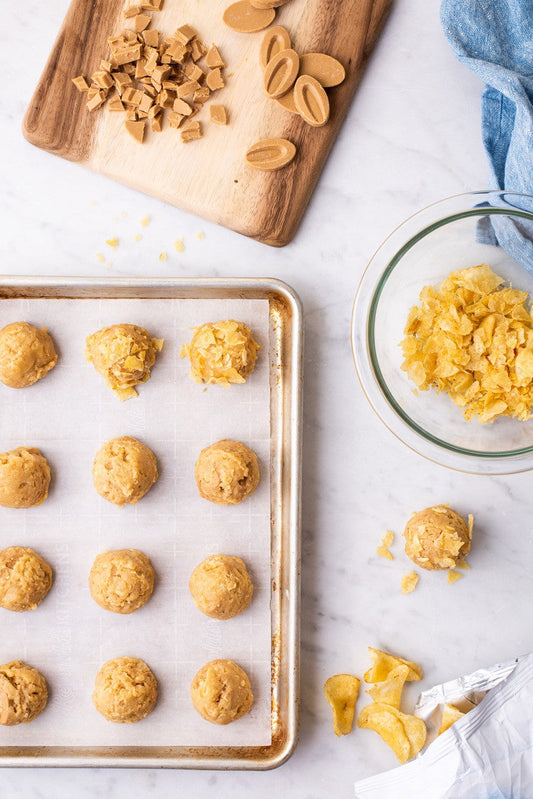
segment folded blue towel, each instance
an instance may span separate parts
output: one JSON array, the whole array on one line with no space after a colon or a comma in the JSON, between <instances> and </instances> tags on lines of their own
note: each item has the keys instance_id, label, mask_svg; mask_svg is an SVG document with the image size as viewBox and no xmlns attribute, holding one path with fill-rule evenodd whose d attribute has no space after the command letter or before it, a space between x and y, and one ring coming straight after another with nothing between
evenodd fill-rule
<instances>
[{"instance_id":1,"label":"folded blue towel","mask_svg":"<svg viewBox=\"0 0 533 799\"><path fill-rule=\"evenodd\" d=\"M441 7L441 18L444 30L459 60L463 62L487 84L482 99L482 128L483 140L491 165L494 188L533 195L533 0L443 0ZM499 244L526 269L533 274L533 223L527 220L513 223L508 217L499 217L492 215L489 223L480 227L480 237L489 243ZM512 204L533 212L533 198L511 199Z\"/></svg>"}]
</instances>

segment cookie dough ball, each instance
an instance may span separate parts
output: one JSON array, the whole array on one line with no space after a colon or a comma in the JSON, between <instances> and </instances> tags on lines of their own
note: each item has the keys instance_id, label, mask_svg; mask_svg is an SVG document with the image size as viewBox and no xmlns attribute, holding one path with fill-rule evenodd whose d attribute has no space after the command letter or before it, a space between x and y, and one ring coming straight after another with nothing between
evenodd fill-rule
<instances>
[{"instance_id":1,"label":"cookie dough ball","mask_svg":"<svg viewBox=\"0 0 533 799\"><path fill-rule=\"evenodd\" d=\"M195 476L200 495L204 498L221 505L231 505L240 503L256 490L260 476L258 460L255 453L241 442L229 440L221 440L202 450L195 464Z\"/></svg>"},{"instance_id":2,"label":"cookie dough ball","mask_svg":"<svg viewBox=\"0 0 533 799\"><path fill-rule=\"evenodd\" d=\"M127 503L134 505L148 492L158 478L157 461L153 452L134 437L124 436L106 442L97 453L93 465L93 482L98 493L104 498L115 505L122 506Z\"/></svg>"},{"instance_id":3,"label":"cookie dough ball","mask_svg":"<svg viewBox=\"0 0 533 799\"><path fill-rule=\"evenodd\" d=\"M47 685L44 677L34 668L20 661L14 661L0 666L0 725L13 726L18 724L31 722L43 711L47 703L48 695Z\"/></svg>"},{"instance_id":4,"label":"cookie dough ball","mask_svg":"<svg viewBox=\"0 0 533 799\"><path fill-rule=\"evenodd\" d=\"M188 357L191 364L191 376L198 382L226 385L233 383L244 383L246 379L254 370L259 347L250 330L244 323L232 320L204 324L197 328L190 343L184 346L181 351L181 357Z\"/></svg>"},{"instance_id":5,"label":"cookie dough ball","mask_svg":"<svg viewBox=\"0 0 533 799\"><path fill-rule=\"evenodd\" d=\"M52 570L47 562L31 549L17 546L13 546L0 551L0 607L9 610L20 612L36 609L49 592L52 584Z\"/></svg>"},{"instance_id":6,"label":"cookie dough ball","mask_svg":"<svg viewBox=\"0 0 533 799\"><path fill-rule=\"evenodd\" d=\"M253 585L244 562L238 557L219 554L208 557L193 570L189 583L189 588L193 599L198 609L206 615L216 619L229 619L244 611L251 602L253 594Z\"/></svg>"},{"instance_id":7,"label":"cookie dough ball","mask_svg":"<svg viewBox=\"0 0 533 799\"><path fill-rule=\"evenodd\" d=\"M413 514L406 526L404 533L406 554L419 566L428 570L446 569L455 567L457 559L463 558L469 553L472 533L472 517L470 517L468 526L460 514L445 505L437 505Z\"/></svg>"},{"instance_id":8,"label":"cookie dough ball","mask_svg":"<svg viewBox=\"0 0 533 799\"><path fill-rule=\"evenodd\" d=\"M152 595L154 584L154 571L149 559L140 551L133 549L124 549L113 551L107 551L97 556L90 572L89 585L92 597L98 605L107 610L122 614L129 614L137 610L146 604Z\"/></svg>"},{"instance_id":9,"label":"cookie dough ball","mask_svg":"<svg viewBox=\"0 0 533 799\"><path fill-rule=\"evenodd\" d=\"M119 723L131 723L139 721L151 713L157 701L157 682L154 675L146 663L140 659L128 657L121 657L109 661L104 664L96 675L94 692L92 696L95 707L108 721Z\"/></svg>"},{"instance_id":10,"label":"cookie dough ball","mask_svg":"<svg viewBox=\"0 0 533 799\"><path fill-rule=\"evenodd\" d=\"M191 700L196 710L205 720L217 724L224 725L237 720L249 712L253 702L253 697L249 679L245 671L232 660L224 660L218 659L205 664L196 674L191 685Z\"/></svg>"},{"instance_id":11,"label":"cookie dough ball","mask_svg":"<svg viewBox=\"0 0 533 799\"><path fill-rule=\"evenodd\" d=\"M87 338L85 355L103 377L107 385L123 400L137 395L134 386L146 382L150 376L150 369L155 363L157 353L162 350L163 340L152 338L144 328L129 324L118 324L103 328Z\"/></svg>"},{"instance_id":12,"label":"cookie dough ball","mask_svg":"<svg viewBox=\"0 0 533 799\"><path fill-rule=\"evenodd\" d=\"M37 448L20 447L13 450L0 454L0 506L12 508L27 508L42 504L47 497L51 476L49 465L46 459Z\"/></svg>"},{"instance_id":13,"label":"cookie dough ball","mask_svg":"<svg viewBox=\"0 0 533 799\"><path fill-rule=\"evenodd\" d=\"M0 330L0 381L10 388L23 388L33 384L45 376L57 364L57 356L52 339L45 328L40 329L25 322L17 322L9 325Z\"/></svg>"}]
</instances>

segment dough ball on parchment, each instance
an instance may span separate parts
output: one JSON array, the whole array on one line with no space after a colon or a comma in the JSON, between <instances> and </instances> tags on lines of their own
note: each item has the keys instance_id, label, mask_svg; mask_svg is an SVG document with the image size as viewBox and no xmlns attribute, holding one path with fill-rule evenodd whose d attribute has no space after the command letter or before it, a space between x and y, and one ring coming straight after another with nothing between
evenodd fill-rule
<instances>
[{"instance_id":1,"label":"dough ball on parchment","mask_svg":"<svg viewBox=\"0 0 533 799\"><path fill-rule=\"evenodd\" d=\"M456 560L466 557L470 550L473 521L471 515L467 524L462 516L445 504L427 508L412 515L407 524L404 532L405 542L405 552L417 565L428 570L455 568Z\"/></svg>"},{"instance_id":2,"label":"dough ball on parchment","mask_svg":"<svg viewBox=\"0 0 533 799\"><path fill-rule=\"evenodd\" d=\"M233 722L248 713L254 701L249 679L245 671L232 660L217 659L205 664L196 674L191 685L191 700L198 713L206 720L212 723L223 725Z\"/></svg>"},{"instance_id":3,"label":"dough ball on parchment","mask_svg":"<svg viewBox=\"0 0 533 799\"><path fill-rule=\"evenodd\" d=\"M148 492L158 478L157 460L154 454L149 448L133 437L123 436L107 441L96 454L93 465L93 480L95 488L100 495L111 503L121 506L127 503L134 505Z\"/></svg>"},{"instance_id":4,"label":"dough ball on parchment","mask_svg":"<svg viewBox=\"0 0 533 799\"><path fill-rule=\"evenodd\" d=\"M13 546L0 551L0 607L9 610L20 612L36 609L49 592L52 584L52 569L46 561L31 549L18 546Z\"/></svg>"},{"instance_id":5,"label":"dough ball on parchment","mask_svg":"<svg viewBox=\"0 0 533 799\"><path fill-rule=\"evenodd\" d=\"M129 614L137 610L146 604L152 595L154 584L154 570L147 556L134 548L103 552L97 556L90 571L89 584L91 595L95 602L103 608L116 613Z\"/></svg>"},{"instance_id":6,"label":"dough ball on parchment","mask_svg":"<svg viewBox=\"0 0 533 799\"><path fill-rule=\"evenodd\" d=\"M217 554L209 557L202 561L192 572L189 583L190 592L197 607L204 614L216 619L230 619L247 609L251 602L253 594L253 585L245 565L239 557Z\"/></svg>"},{"instance_id":7,"label":"dough ball on parchment","mask_svg":"<svg viewBox=\"0 0 533 799\"><path fill-rule=\"evenodd\" d=\"M240 503L256 490L260 476L258 460L254 452L241 442L223 439L209 446L201 451L195 465L195 476L200 495L204 498L221 505L231 505Z\"/></svg>"},{"instance_id":8,"label":"dough ball on parchment","mask_svg":"<svg viewBox=\"0 0 533 799\"><path fill-rule=\"evenodd\" d=\"M0 454L0 506L12 508L27 508L42 504L47 497L51 476L50 469L46 459L37 448L19 447L13 450Z\"/></svg>"},{"instance_id":9,"label":"dough ball on parchment","mask_svg":"<svg viewBox=\"0 0 533 799\"><path fill-rule=\"evenodd\" d=\"M43 711L47 703L48 695L47 685L44 677L34 668L20 661L14 661L0 666L0 725L13 726L18 724L31 722Z\"/></svg>"},{"instance_id":10,"label":"dough ball on parchment","mask_svg":"<svg viewBox=\"0 0 533 799\"><path fill-rule=\"evenodd\" d=\"M181 357L188 357L191 364L191 375L195 381L228 386L231 383L244 383L247 377L253 372L260 347L254 339L251 331L244 323L232 320L204 324L196 329L190 343L182 347Z\"/></svg>"},{"instance_id":11,"label":"dough ball on parchment","mask_svg":"<svg viewBox=\"0 0 533 799\"><path fill-rule=\"evenodd\" d=\"M162 349L163 339L153 339L144 328L129 324L118 324L103 328L86 338L86 357L103 377L107 384L123 401L137 395L134 386L146 382L150 377L150 369L155 363L157 353Z\"/></svg>"},{"instance_id":12,"label":"dough ball on parchment","mask_svg":"<svg viewBox=\"0 0 533 799\"><path fill-rule=\"evenodd\" d=\"M45 376L57 364L57 354L51 337L45 328L40 329L25 322L17 322L8 325L0 331L0 381L10 388L23 388L33 384Z\"/></svg>"},{"instance_id":13,"label":"dough ball on parchment","mask_svg":"<svg viewBox=\"0 0 533 799\"><path fill-rule=\"evenodd\" d=\"M121 657L106 662L97 673L95 680L95 688L92 696L95 707L108 721L119 723L131 723L139 721L149 715L155 706L157 699L157 681L151 670L145 662L137 658Z\"/></svg>"}]
</instances>

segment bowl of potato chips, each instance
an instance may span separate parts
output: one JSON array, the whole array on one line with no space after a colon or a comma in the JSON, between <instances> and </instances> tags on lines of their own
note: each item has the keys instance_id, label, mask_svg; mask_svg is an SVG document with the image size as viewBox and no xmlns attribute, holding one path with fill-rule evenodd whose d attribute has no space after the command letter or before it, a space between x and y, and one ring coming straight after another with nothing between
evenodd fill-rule
<instances>
[{"instance_id":1,"label":"bowl of potato chips","mask_svg":"<svg viewBox=\"0 0 533 799\"><path fill-rule=\"evenodd\" d=\"M436 463L467 472L493 474L520 472L533 467L533 196L489 191L459 195L433 204L406 220L380 246L366 269L356 295L352 319L352 346L356 369L366 397L385 425L407 446Z\"/></svg>"}]
</instances>

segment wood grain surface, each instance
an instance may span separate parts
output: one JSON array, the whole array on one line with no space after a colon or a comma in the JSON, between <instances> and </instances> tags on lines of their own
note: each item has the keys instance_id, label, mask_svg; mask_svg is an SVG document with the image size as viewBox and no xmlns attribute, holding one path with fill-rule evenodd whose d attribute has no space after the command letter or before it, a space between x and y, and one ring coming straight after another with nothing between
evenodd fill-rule
<instances>
[{"instance_id":1,"label":"wood grain surface","mask_svg":"<svg viewBox=\"0 0 533 799\"><path fill-rule=\"evenodd\" d=\"M216 42L227 64L227 84L211 101L226 105L230 120L227 128L209 123L209 103L197 118L203 122L204 139L183 144L179 132L166 126L161 134L149 131L142 145L133 140L123 127L124 115L109 113L105 107L91 113L85 108L85 98L70 82L78 74L91 75L107 55L106 37L128 26L122 15L124 0L73 0L22 124L25 137L35 145L204 218L274 246L283 246L293 238L390 8L392 0L293 0L279 10L274 24L282 24L290 31L294 47L299 53L321 51L339 58L346 70L346 78L342 85L328 90L331 106L330 120L323 128L313 128L263 93L259 51L264 32L245 34L233 32L221 20L229 0L166 0L162 11L154 15L152 26L167 35L186 22L194 26L206 43ZM245 163L245 152L257 140L271 137L288 138L297 145L297 156L289 166L272 173L256 171Z\"/></svg>"}]
</instances>

